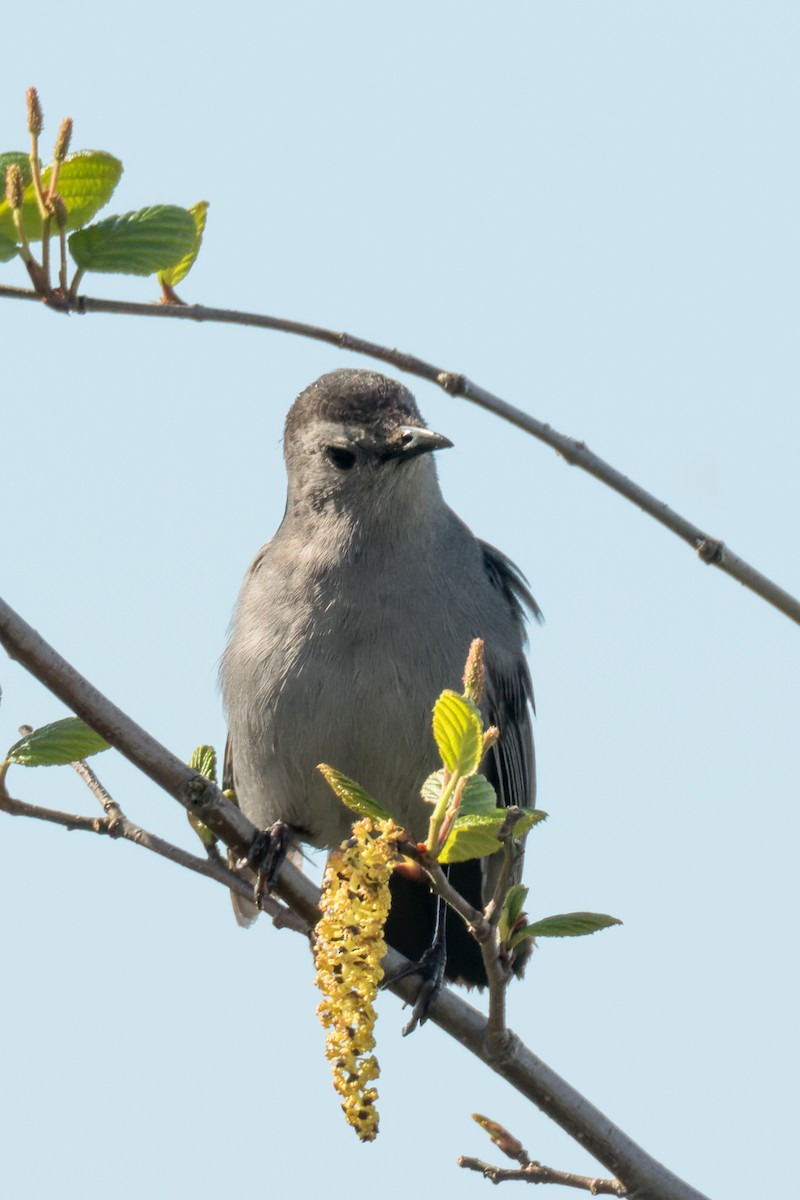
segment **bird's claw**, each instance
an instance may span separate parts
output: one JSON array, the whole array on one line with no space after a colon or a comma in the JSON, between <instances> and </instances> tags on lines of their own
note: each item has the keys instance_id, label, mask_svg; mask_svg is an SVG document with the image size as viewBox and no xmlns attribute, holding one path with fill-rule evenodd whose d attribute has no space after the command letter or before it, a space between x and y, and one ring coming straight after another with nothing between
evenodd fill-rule
<instances>
[{"instance_id":1,"label":"bird's claw","mask_svg":"<svg viewBox=\"0 0 800 1200\"><path fill-rule=\"evenodd\" d=\"M385 976L380 986L385 988L406 977L416 974L421 976L422 982L412 1009L411 1018L402 1030L402 1036L407 1036L419 1026L425 1023L430 1015L432 1007L441 989L444 980L446 957L446 948L438 939L425 952L417 962L408 964Z\"/></svg>"},{"instance_id":2,"label":"bird's claw","mask_svg":"<svg viewBox=\"0 0 800 1200\"><path fill-rule=\"evenodd\" d=\"M260 908L262 899L271 891L280 868L286 856L292 841L292 828L283 821L277 821L270 827L259 832L253 840L247 856L247 863L256 874L254 889L254 903Z\"/></svg>"}]
</instances>

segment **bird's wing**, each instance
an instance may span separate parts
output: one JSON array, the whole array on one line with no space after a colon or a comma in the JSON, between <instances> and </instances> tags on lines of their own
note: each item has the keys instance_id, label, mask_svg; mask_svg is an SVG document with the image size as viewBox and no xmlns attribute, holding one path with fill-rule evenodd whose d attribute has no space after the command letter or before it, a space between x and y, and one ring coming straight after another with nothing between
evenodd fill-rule
<instances>
[{"instance_id":1,"label":"bird's wing","mask_svg":"<svg viewBox=\"0 0 800 1200\"><path fill-rule=\"evenodd\" d=\"M492 585L498 590L509 607L520 632L520 652L512 662L501 662L493 658L491 646L487 646L486 701L488 721L499 729L501 735L491 751L486 767L486 775L495 788L501 806L533 806L536 792L535 765L531 719L534 708L533 690L529 669L523 652L526 613L541 622L541 613L530 592L525 578L511 561L491 546L481 542L486 572Z\"/></svg>"},{"instance_id":2,"label":"bird's wing","mask_svg":"<svg viewBox=\"0 0 800 1200\"><path fill-rule=\"evenodd\" d=\"M228 733L226 739L223 761L222 776L222 791L234 790L234 770L232 736Z\"/></svg>"},{"instance_id":3,"label":"bird's wing","mask_svg":"<svg viewBox=\"0 0 800 1200\"><path fill-rule=\"evenodd\" d=\"M237 893L230 892L232 906L237 923L242 927L249 927L255 920L259 911L255 905ZM222 791L234 790L234 771L232 738L229 732L226 739L222 771ZM229 849L228 854L228 865L234 870L236 857ZM248 869L244 868L239 871L247 878L255 882L255 876Z\"/></svg>"}]
</instances>

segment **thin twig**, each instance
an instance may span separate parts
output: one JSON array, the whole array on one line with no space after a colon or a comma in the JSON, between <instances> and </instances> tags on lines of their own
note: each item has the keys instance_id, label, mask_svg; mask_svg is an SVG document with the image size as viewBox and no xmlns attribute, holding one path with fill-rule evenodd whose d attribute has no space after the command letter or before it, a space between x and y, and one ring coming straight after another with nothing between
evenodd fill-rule
<instances>
[{"instance_id":1,"label":"thin twig","mask_svg":"<svg viewBox=\"0 0 800 1200\"><path fill-rule=\"evenodd\" d=\"M113 799L99 780L93 770L85 760L79 760L70 764L82 780L86 783L93 795L97 798L107 817L116 818L123 816L120 807Z\"/></svg>"},{"instance_id":2,"label":"thin twig","mask_svg":"<svg viewBox=\"0 0 800 1200\"><path fill-rule=\"evenodd\" d=\"M507 808L503 824L496 835L502 846L503 857L494 892L484 911L484 915L491 926L495 929L499 923L505 899L508 892L517 853L514 832L517 823L523 811L515 805Z\"/></svg>"},{"instance_id":3,"label":"thin twig","mask_svg":"<svg viewBox=\"0 0 800 1200\"><path fill-rule=\"evenodd\" d=\"M55 824L69 831L84 831L107 836L113 840L122 839L142 847L178 865L217 882L246 899L252 899L252 885L240 875L226 866L221 860L211 860L194 855L150 832L130 821L115 802L111 801L112 810L104 817L90 817L66 812L24 802L10 796L4 786L0 786L0 810L12 816L19 816ZM278 928L284 927L308 934L310 925L271 896L265 896L261 906Z\"/></svg>"},{"instance_id":4,"label":"thin twig","mask_svg":"<svg viewBox=\"0 0 800 1200\"><path fill-rule=\"evenodd\" d=\"M572 1188L587 1191L592 1195L610 1195L618 1197L626 1197L629 1193L619 1181L614 1179L604 1179L560 1171L532 1161L523 1166L512 1168L497 1167L474 1157L460 1156L457 1160L458 1165L463 1168L478 1172L495 1184L508 1181L523 1181L535 1184L553 1183Z\"/></svg>"},{"instance_id":5,"label":"thin twig","mask_svg":"<svg viewBox=\"0 0 800 1200\"><path fill-rule=\"evenodd\" d=\"M491 1036L501 1043L507 1034L506 1015L506 994L512 975L510 964L505 957L500 958L498 939L498 926L505 897L508 891L515 850L513 832L522 811L517 807L512 805L507 811L501 828L497 836L502 845L502 862L494 893L483 914L491 935L484 941L479 943L487 976L489 995L488 1022Z\"/></svg>"},{"instance_id":6,"label":"thin twig","mask_svg":"<svg viewBox=\"0 0 800 1200\"><path fill-rule=\"evenodd\" d=\"M69 831L79 830L101 834L108 834L110 830L106 818L96 816L92 817L68 813L28 803L11 797L3 786L0 790L0 810L10 815L32 818L61 826Z\"/></svg>"},{"instance_id":7,"label":"thin twig","mask_svg":"<svg viewBox=\"0 0 800 1200\"><path fill-rule=\"evenodd\" d=\"M444 370L415 356L346 333L291 320L264 315L195 305L155 305L72 296L66 298L58 291L44 297L35 291L0 286L0 297L39 301L56 310L81 313L108 313L229 324L272 330L323 342L388 363L399 370L437 384L452 396L460 396L506 420L554 449L566 462L587 472L637 506L692 547L702 562L719 568L800 625L800 601L735 554L725 544L685 518L591 451L584 442L563 434L476 384L464 375Z\"/></svg>"},{"instance_id":8,"label":"thin twig","mask_svg":"<svg viewBox=\"0 0 800 1200\"><path fill-rule=\"evenodd\" d=\"M488 1024L487 1033L493 1044L493 1052L501 1052L507 1035L505 995L511 978L511 971L498 955L497 934L497 922L488 918L489 908L484 912L474 908L453 886L438 861L427 854L421 854L415 843L401 845L402 852L419 863L428 876L433 892L442 898L448 906L460 916L475 939L480 950L487 978L488 992ZM519 808L509 808L501 833L508 827L512 830L520 815Z\"/></svg>"},{"instance_id":9,"label":"thin twig","mask_svg":"<svg viewBox=\"0 0 800 1200\"><path fill-rule=\"evenodd\" d=\"M541 1109L628 1187L632 1200L708 1200L701 1193L684 1182L646 1152L509 1032L502 1048L494 1045L485 1016L444 987L433 1005L429 1019L452 1036ZM259 830L211 784L188 768L91 685L0 598L0 640L12 656L135 765L189 810L194 812L238 854L245 856ZM315 921L320 891L289 861L283 862L272 889L303 919ZM399 978L390 990L413 1005L419 986L411 978ZM390 949L383 964L388 973L398 973L408 961ZM214 864L203 863L204 869L214 869Z\"/></svg>"}]
</instances>

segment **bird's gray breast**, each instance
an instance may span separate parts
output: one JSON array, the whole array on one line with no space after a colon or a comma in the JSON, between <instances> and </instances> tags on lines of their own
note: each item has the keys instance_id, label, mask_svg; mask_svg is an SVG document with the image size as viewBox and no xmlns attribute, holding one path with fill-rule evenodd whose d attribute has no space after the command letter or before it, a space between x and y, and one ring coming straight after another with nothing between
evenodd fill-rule
<instances>
[{"instance_id":1,"label":"bird's gray breast","mask_svg":"<svg viewBox=\"0 0 800 1200\"><path fill-rule=\"evenodd\" d=\"M244 811L261 826L282 818L303 832L303 838L317 845L334 845L346 836L352 819L316 770L323 761L357 780L417 837L424 836L428 812L418 793L422 781L439 764L431 729L431 709L443 687L457 688L471 638L482 632L481 609L484 579L478 544L471 535L463 537L445 539L446 552L434 545L366 547L338 562L309 546L288 560L278 539L269 546L244 584L223 669L223 687L233 746L237 791Z\"/></svg>"}]
</instances>

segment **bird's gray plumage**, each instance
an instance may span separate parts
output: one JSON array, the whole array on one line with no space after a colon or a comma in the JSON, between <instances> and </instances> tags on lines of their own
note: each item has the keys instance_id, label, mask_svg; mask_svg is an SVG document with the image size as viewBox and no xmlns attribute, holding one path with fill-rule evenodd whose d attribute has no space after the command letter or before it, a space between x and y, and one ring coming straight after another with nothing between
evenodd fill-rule
<instances>
[{"instance_id":1,"label":"bird's gray plumage","mask_svg":"<svg viewBox=\"0 0 800 1200\"><path fill-rule=\"evenodd\" d=\"M463 666L472 638L483 637L486 655L485 717L501 731L486 769L503 804L533 805L536 790L531 725L532 689L524 652L524 610L539 615L522 575L503 555L476 538L442 500L431 450L450 443L427 430L409 390L378 373L343 369L323 376L301 394L287 416L284 444L288 481L286 512L276 535L260 550L243 581L221 670L235 788L243 811L261 828L283 819L305 842L329 848L347 837L351 818L315 768L324 761L357 780L418 839L424 837L430 810L419 797L420 784L439 763L431 728L431 706L443 687L459 688Z\"/></svg>"}]
</instances>

